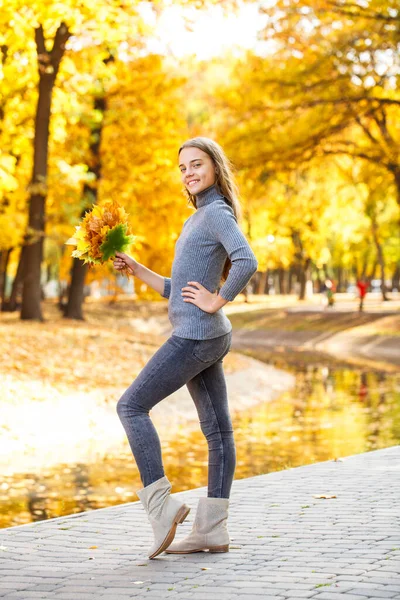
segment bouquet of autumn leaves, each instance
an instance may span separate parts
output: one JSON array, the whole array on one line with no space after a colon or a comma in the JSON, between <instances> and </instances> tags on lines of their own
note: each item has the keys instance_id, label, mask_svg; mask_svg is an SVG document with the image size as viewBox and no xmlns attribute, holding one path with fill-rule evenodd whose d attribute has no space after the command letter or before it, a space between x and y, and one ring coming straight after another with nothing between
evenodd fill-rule
<instances>
[{"instance_id":1,"label":"bouquet of autumn leaves","mask_svg":"<svg viewBox=\"0 0 400 600\"><path fill-rule=\"evenodd\" d=\"M76 249L72 252L72 256L80 259L89 264L102 264L115 256L116 252L125 252L135 240L129 229L128 216L124 208L120 206L115 200L108 200L101 205L93 205L92 210L86 213L78 227L77 225L74 235L65 244L76 246Z\"/></svg>"}]
</instances>

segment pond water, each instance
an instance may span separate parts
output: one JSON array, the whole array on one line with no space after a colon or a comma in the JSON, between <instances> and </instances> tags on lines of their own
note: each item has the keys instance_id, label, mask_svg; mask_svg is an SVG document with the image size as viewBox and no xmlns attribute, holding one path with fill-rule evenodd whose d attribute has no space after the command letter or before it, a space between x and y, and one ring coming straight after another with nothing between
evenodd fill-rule
<instances>
[{"instance_id":1,"label":"pond water","mask_svg":"<svg viewBox=\"0 0 400 600\"><path fill-rule=\"evenodd\" d=\"M288 368L296 373L296 386L272 402L260 404L246 411L233 415L237 453L236 479L242 478L321 461L339 459L354 454L390 446L400 443L400 373L367 372L361 369L341 368L327 364L310 364ZM138 500L134 490L141 488L140 478L127 442L116 452L106 454L94 463L60 464L40 472L19 473L0 478L0 527L7 527ZM173 492L207 485L207 447L200 429L193 432L179 431L175 441L163 442L163 454L166 474L173 484Z\"/></svg>"}]
</instances>

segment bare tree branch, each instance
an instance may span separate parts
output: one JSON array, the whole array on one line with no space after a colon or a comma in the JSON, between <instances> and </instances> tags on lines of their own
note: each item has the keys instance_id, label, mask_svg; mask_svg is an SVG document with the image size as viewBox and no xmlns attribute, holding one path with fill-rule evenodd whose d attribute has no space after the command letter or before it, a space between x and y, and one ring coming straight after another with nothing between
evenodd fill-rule
<instances>
[{"instance_id":1,"label":"bare tree branch","mask_svg":"<svg viewBox=\"0 0 400 600\"><path fill-rule=\"evenodd\" d=\"M356 114L355 113L354 118L356 122L361 128L363 130L365 134L368 138L373 144L380 145L379 141L377 140L367 126L362 120L360 116Z\"/></svg>"},{"instance_id":2,"label":"bare tree branch","mask_svg":"<svg viewBox=\"0 0 400 600\"><path fill-rule=\"evenodd\" d=\"M65 45L71 34L66 24L63 21L58 28L55 35L52 48L50 52L46 50L43 26L41 25L35 29L35 37L39 70L41 76L45 74L54 78L56 77L61 60L65 51Z\"/></svg>"},{"instance_id":3,"label":"bare tree branch","mask_svg":"<svg viewBox=\"0 0 400 600\"><path fill-rule=\"evenodd\" d=\"M61 59L65 51L65 45L71 34L66 24L63 21L58 28L55 35L54 40L53 47L50 53L51 59L52 64L56 74L57 73Z\"/></svg>"},{"instance_id":4,"label":"bare tree branch","mask_svg":"<svg viewBox=\"0 0 400 600\"><path fill-rule=\"evenodd\" d=\"M38 56L47 54L46 48L45 47L45 43L43 27L42 25L39 25L39 27L35 28L35 39L37 50L37 54L40 55Z\"/></svg>"},{"instance_id":5,"label":"bare tree branch","mask_svg":"<svg viewBox=\"0 0 400 600\"><path fill-rule=\"evenodd\" d=\"M400 20L399 12L397 15L391 15L387 13L373 11L369 8L364 9L358 4L351 2L340 3L328 0L327 4L330 6L332 11L338 14L341 14L348 17L354 17L372 20L398 23ZM321 12L320 10L315 12Z\"/></svg>"},{"instance_id":6,"label":"bare tree branch","mask_svg":"<svg viewBox=\"0 0 400 600\"><path fill-rule=\"evenodd\" d=\"M383 106L379 111L375 111L374 118L380 130L383 137L390 148L394 148L396 145L395 141L388 131L387 125L386 114Z\"/></svg>"},{"instance_id":7,"label":"bare tree branch","mask_svg":"<svg viewBox=\"0 0 400 600\"><path fill-rule=\"evenodd\" d=\"M400 100L385 98L381 98L369 96L360 96L358 97L346 97L326 99L320 98L313 100L296 103L288 103L284 105L276 105L276 106L265 104L253 105L249 107L250 110L268 112L283 113L288 111L292 112L298 110L317 107L318 106L328 105L336 106L343 105L349 107L353 102L354 104L365 103L371 105L375 103L375 107L369 105L368 110L374 109L376 110L383 106L400 106Z\"/></svg>"}]
</instances>

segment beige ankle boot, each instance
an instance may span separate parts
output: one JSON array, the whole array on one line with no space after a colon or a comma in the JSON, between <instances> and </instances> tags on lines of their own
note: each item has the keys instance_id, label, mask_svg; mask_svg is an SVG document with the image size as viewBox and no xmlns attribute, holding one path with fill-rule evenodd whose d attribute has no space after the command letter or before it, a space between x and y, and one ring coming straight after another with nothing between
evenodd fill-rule
<instances>
[{"instance_id":1,"label":"beige ankle boot","mask_svg":"<svg viewBox=\"0 0 400 600\"><path fill-rule=\"evenodd\" d=\"M190 534L181 541L177 541L171 544L166 551L168 553L190 553L208 550L210 552L228 552L230 540L227 525L229 499L223 498L204 497L199 499L195 520Z\"/></svg>"},{"instance_id":2,"label":"beige ankle boot","mask_svg":"<svg viewBox=\"0 0 400 600\"><path fill-rule=\"evenodd\" d=\"M190 511L190 507L170 495L171 485L166 476L165 476L136 492L145 509L154 533L154 543L148 554L149 558L153 558L167 548L174 538L178 523L182 523Z\"/></svg>"}]
</instances>

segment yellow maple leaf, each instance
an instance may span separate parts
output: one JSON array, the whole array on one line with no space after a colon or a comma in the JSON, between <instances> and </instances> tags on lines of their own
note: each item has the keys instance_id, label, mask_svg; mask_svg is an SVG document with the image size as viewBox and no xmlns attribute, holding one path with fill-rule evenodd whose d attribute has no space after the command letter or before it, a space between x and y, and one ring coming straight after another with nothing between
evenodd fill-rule
<instances>
[{"instance_id":1,"label":"yellow maple leaf","mask_svg":"<svg viewBox=\"0 0 400 600\"><path fill-rule=\"evenodd\" d=\"M103 216L103 209L102 207L98 205L94 205L94 206L91 212L92 212L92 215L97 217L102 218Z\"/></svg>"},{"instance_id":2,"label":"yellow maple leaf","mask_svg":"<svg viewBox=\"0 0 400 600\"><path fill-rule=\"evenodd\" d=\"M103 255L100 249L108 235L109 231L118 225L122 224L126 225L126 236L132 236L131 231L129 229L128 216L124 208L119 206L118 202L111 200L107 200L101 205L93 205L92 210L88 211L83 218L80 225L76 227L76 231L73 237L68 240L68 243L76 246L76 250L72 254L75 258L80 258L86 262L102 262Z\"/></svg>"},{"instance_id":3,"label":"yellow maple leaf","mask_svg":"<svg viewBox=\"0 0 400 600\"><path fill-rule=\"evenodd\" d=\"M77 245L76 243L77 249L78 251L85 252L90 248L90 244L87 241L83 240L77 240Z\"/></svg>"},{"instance_id":4,"label":"yellow maple leaf","mask_svg":"<svg viewBox=\"0 0 400 600\"><path fill-rule=\"evenodd\" d=\"M100 233L100 234L104 239L104 237L110 229L109 225L105 225L105 226L101 228Z\"/></svg>"},{"instance_id":5,"label":"yellow maple leaf","mask_svg":"<svg viewBox=\"0 0 400 600\"><path fill-rule=\"evenodd\" d=\"M86 235L86 232L84 228L80 226L79 225L76 229L74 236L77 240L84 240Z\"/></svg>"}]
</instances>

